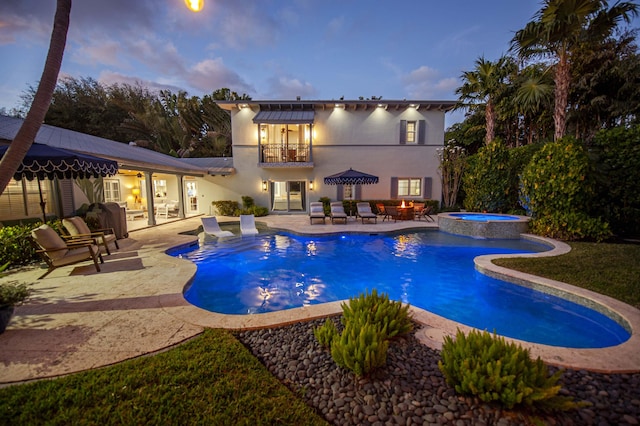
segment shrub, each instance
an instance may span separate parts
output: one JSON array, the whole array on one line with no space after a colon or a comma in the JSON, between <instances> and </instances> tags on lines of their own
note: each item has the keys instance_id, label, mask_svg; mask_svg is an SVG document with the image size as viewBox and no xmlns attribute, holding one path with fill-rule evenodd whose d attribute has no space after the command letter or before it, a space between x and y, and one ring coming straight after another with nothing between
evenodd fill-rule
<instances>
[{"instance_id":1,"label":"shrub","mask_svg":"<svg viewBox=\"0 0 640 426\"><path fill-rule=\"evenodd\" d=\"M335 337L339 335L338 331L334 323L331 319L327 319L323 325L323 326L315 328L313 331L316 338L320 345L326 348L331 348L331 345Z\"/></svg>"},{"instance_id":2,"label":"shrub","mask_svg":"<svg viewBox=\"0 0 640 426\"><path fill-rule=\"evenodd\" d=\"M569 136L555 142L545 144L533 157L522 173L520 188L520 203L534 219L532 231L548 237L566 235L563 239L572 240L583 238L582 233L586 231L590 238L601 239L608 233L608 226L588 217L588 213L594 198L594 177L590 161L582 145Z\"/></svg>"},{"instance_id":3,"label":"shrub","mask_svg":"<svg viewBox=\"0 0 640 426\"><path fill-rule=\"evenodd\" d=\"M571 398L558 396L561 386L557 384L562 374L561 369L550 376L547 366L539 359L532 360L527 349L513 343L506 343L502 337L474 330L466 335L459 329L454 340L451 336L445 336L440 360L438 366L445 376L447 383L455 388L459 394L473 395L485 402L498 402L509 409L517 405L522 405L534 408L566 410L577 406Z\"/></svg>"},{"instance_id":4,"label":"shrub","mask_svg":"<svg viewBox=\"0 0 640 426\"><path fill-rule=\"evenodd\" d=\"M256 205L253 198L249 196L243 196L241 197L242 199L243 209L248 209Z\"/></svg>"},{"instance_id":5,"label":"shrub","mask_svg":"<svg viewBox=\"0 0 640 426\"><path fill-rule=\"evenodd\" d=\"M599 242L603 241L611 237L611 232L607 223L598 218L593 218L582 212L568 212L556 211L532 221L530 225L531 231L536 234L567 241L578 240L591 240Z\"/></svg>"},{"instance_id":6,"label":"shrub","mask_svg":"<svg viewBox=\"0 0 640 426\"><path fill-rule=\"evenodd\" d=\"M234 216L236 211L239 210L239 203L235 201L225 200L220 201L212 201L212 204L216 209L219 215L228 216Z\"/></svg>"},{"instance_id":7,"label":"shrub","mask_svg":"<svg viewBox=\"0 0 640 426\"><path fill-rule=\"evenodd\" d=\"M341 335L334 338L331 345L331 353L332 357L337 364L354 372L359 377L367 374L373 370L386 364L386 356L389 344L384 333L374 324L368 323L366 324L351 324L345 327Z\"/></svg>"},{"instance_id":8,"label":"shrub","mask_svg":"<svg viewBox=\"0 0 640 426\"><path fill-rule=\"evenodd\" d=\"M384 293L378 295L377 290L373 289L371 293L362 293L356 298L350 298L348 304L342 303L343 315L343 324L346 326L351 323L356 324L373 324L382 332L387 339L408 333L413 329L412 319L409 312L409 305L404 305L398 301L390 301L388 295Z\"/></svg>"},{"instance_id":9,"label":"shrub","mask_svg":"<svg viewBox=\"0 0 640 426\"><path fill-rule=\"evenodd\" d=\"M413 325L409 311L409 305L404 305L400 302L391 302L386 294L378 295L375 289L371 293L361 294L356 298L350 298L349 303L342 303L344 331L340 334L331 320L327 320L323 326L314 329L314 335L320 344L325 347L330 347L332 357L339 366L352 370L358 376L365 375L386 363L386 356L390 338L411 332Z\"/></svg>"},{"instance_id":10,"label":"shrub","mask_svg":"<svg viewBox=\"0 0 640 426\"><path fill-rule=\"evenodd\" d=\"M12 265L25 265L31 263L36 260L38 256L30 241L30 234L35 225L17 225L15 226L7 226L0 228L0 264L8 263Z\"/></svg>"},{"instance_id":11,"label":"shrub","mask_svg":"<svg viewBox=\"0 0 640 426\"><path fill-rule=\"evenodd\" d=\"M499 138L480 149L478 153L469 158L466 171L463 177L463 184L465 195L464 204L465 210L474 211L505 212L509 207L510 174L509 165L509 151Z\"/></svg>"},{"instance_id":12,"label":"shrub","mask_svg":"<svg viewBox=\"0 0 640 426\"><path fill-rule=\"evenodd\" d=\"M632 235L640 235L640 192L636 186L640 180L640 124L629 128L623 127L600 131L594 139L590 152L594 157L597 170L598 194L596 201L599 216L603 216L610 224L615 234Z\"/></svg>"}]
</instances>

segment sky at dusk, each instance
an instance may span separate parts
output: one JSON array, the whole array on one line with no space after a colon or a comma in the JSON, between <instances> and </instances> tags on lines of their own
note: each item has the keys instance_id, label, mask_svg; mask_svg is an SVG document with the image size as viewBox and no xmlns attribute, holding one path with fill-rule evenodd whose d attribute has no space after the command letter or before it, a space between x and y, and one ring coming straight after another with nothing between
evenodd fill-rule
<instances>
[{"instance_id":1,"label":"sky at dusk","mask_svg":"<svg viewBox=\"0 0 640 426\"><path fill-rule=\"evenodd\" d=\"M391 0L205 0L204 10L197 14L189 11L181 0L74 0L67 43L60 76L90 77L106 85L117 83L140 84L153 90L185 91L192 96L202 96L224 87L259 100L307 99L311 100L354 99L380 96L384 99L456 100L455 89L461 85L461 72L473 69L475 60L481 56L493 61L508 51L513 34L531 20L541 4L536 0ZM47 52L56 4L55 0L0 0L0 106L8 111L19 104L21 94L39 82ZM446 127L463 119L462 112L447 114Z\"/></svg>"}]
</instances>

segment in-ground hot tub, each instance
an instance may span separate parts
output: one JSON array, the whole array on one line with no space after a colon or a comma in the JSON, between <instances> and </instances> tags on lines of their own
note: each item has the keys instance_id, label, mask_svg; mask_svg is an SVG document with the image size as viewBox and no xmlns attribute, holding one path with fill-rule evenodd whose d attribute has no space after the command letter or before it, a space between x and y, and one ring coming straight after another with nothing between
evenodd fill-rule
<instances>
[{"instance_id":1,"label":"in-ground hot tub","mask_svg":"<svg viewBox=\"0 0 640 426\"><path fill-rule=\"evenodd\" d=\"M463 213L442 213L438 214L438 224L440 230L449 233L474 237L479 238L491 238L514 239L520 238L520 234L528 232L530 218L526 216L522 216L490 213L473 213L465 212Z\"/></svg>"}]
</instances>

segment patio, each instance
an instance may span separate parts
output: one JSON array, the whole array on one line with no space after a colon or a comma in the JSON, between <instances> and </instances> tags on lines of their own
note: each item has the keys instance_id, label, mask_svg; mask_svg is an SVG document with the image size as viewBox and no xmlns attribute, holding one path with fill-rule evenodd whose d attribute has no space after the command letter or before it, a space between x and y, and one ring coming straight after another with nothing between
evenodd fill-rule
<instances>
[{"instance_id":1,"label":"patio","mask_svg":"<svg viewBox=\"0 0 640 426\"><path fill-rule=\"evenodd\" d=\"M182 298L182 289L195 272L195 266L188 261L163 254L168 247L196 242L198 237L179 233L196 230L200 225L200 217L171 221L160 226L130 231L129 238L120 241L121 249L106 258L101 272L97 274L90 264L59 268L42 280L35 279L42 273L40 268L32 268L4 278L34 283L35 294L26 305L20 306L6 332L0 335L0 382L5 384L57 376L108 365L142 355L156 352L180 343L200 333L205 327L226 328L253 328L293 322L340 312L339 302L257 316L226 316L205 311L189 304ZM535 354L552 363L606 371L640 371L640 339L635 333L629 341L616 347L594 350L575 350L527 344ZM416 228L436 228L437 224L421 221L379 222L375 224L362 223L351 218L346 225L310 224L307 215L273 215L256 219L258 225L304 233L351 232L380 232ZM413 309L415 318L426 325L418 334L422 342L438 349L444 335L454 332L459 324L418 309ZM636 331L640 323L640 313L636 310L625 311L626 305L578 288L579 293L600 301L622 313ZM238 218L218 217L220 222L238 222Z\"/></svg>"}]
</instances>

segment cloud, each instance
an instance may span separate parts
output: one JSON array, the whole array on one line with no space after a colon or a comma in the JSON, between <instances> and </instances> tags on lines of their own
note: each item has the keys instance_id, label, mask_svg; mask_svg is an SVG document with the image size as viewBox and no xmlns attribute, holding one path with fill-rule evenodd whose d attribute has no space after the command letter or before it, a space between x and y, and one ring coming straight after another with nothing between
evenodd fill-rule
<instances>
[{"instance_id":1,"label":"cloud","mask_svg":"<svg viewBox=\"0 0 640 426\"><path fill-rule=\"evenodd\" d=\"M214 59L207 59L200 62L186 72L186 78L190 86L201 90L204 92L209 93L217 89L223 88L228 88L239 93L251 93L256 92L254 88L243 80L241 76L225 66L221 57Z\"/></svg>"},{"instance_id":2,"label":"cloud","mask_svg":"<svg viewBox=\"0 0 640 426\"><path fill-rule=\"evenodd\" d=\"M269 87L267 96L272 99L283 99L290 100L295 99L299 96L304 99L312 99L317 95L317 91L312 84L298 80L298 79L282 76L280 77L274 77L268 80Z\"/></svg>"},{"instance_id":3,"label":"cloud","mask_svg":"<svg viewBox=\"0 0 640 426\"><path fill-rule=\"evenodd\" d=\"M458 79L453 77L441 77L440 72L437 70L424 65L406 74L401 76L401 80L410 98L415 99L451 99L455 90L459 85Z\"/></svg>"}]
</instances>

